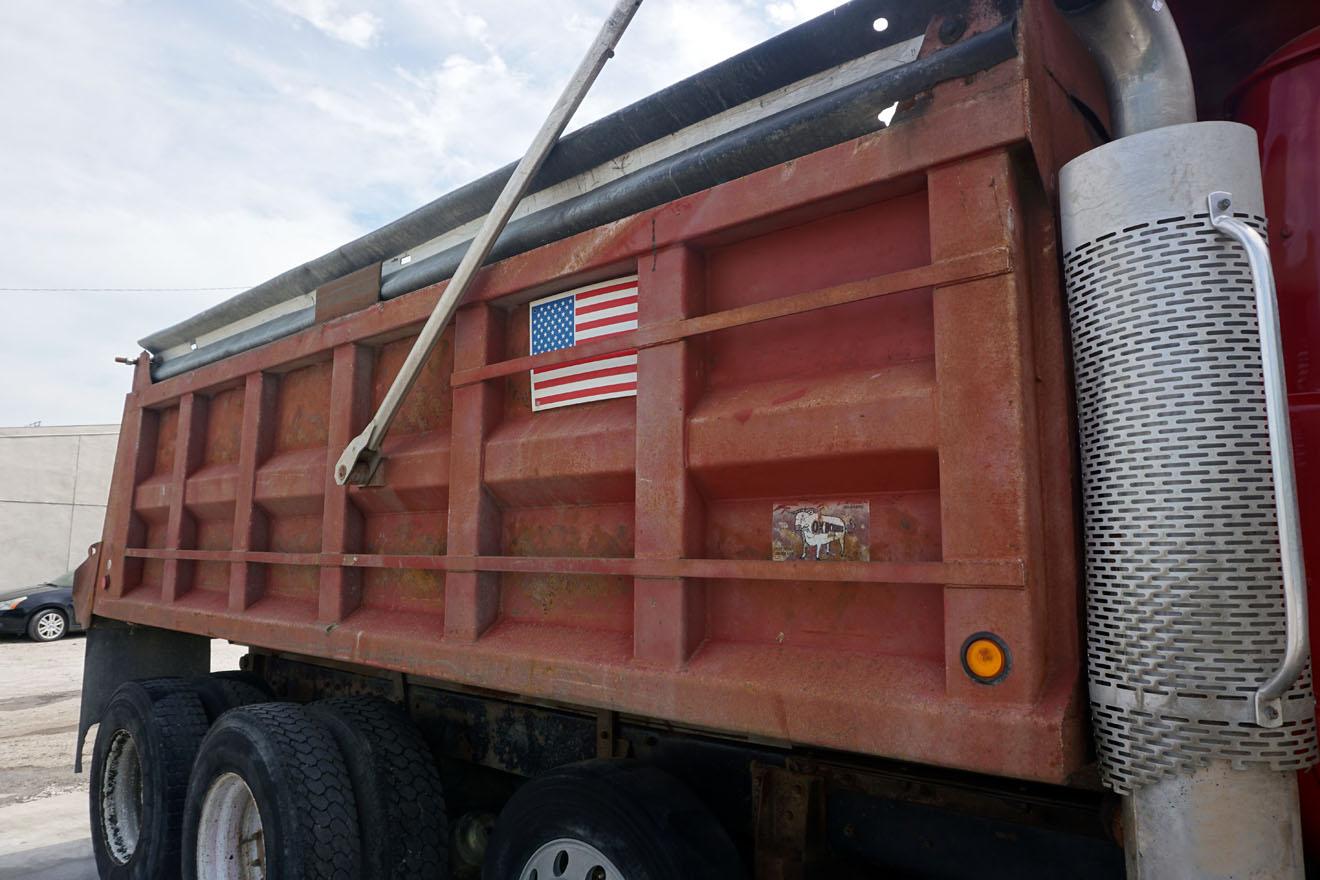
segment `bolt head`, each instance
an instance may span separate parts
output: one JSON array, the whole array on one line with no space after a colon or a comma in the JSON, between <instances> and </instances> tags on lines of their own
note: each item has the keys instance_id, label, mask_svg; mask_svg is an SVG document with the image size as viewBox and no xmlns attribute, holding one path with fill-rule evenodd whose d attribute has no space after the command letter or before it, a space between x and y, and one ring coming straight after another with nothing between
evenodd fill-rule
<instances>
[{"instance_id":1,"label":"bolt head","mask_svg":"<svg viewBox=\"0 0 1320 880\"><path fill-rule=\"evenodd\" d=\"M1227 211L1231 206L1231 201L1226 198L1222 198L1217 203L1217 209L1221 211Z\"/></svg>"},{"instance_id":2,"label":"bolt head","mask_svg":"<svg viewBox=\"0 0 1320 880\"><path fill-rule=\"evenodd\" d=\"M939 36L942 42L946 44L952 44L962 37L966 30L967 24L964 19L957 17L946 18L941 24L939 31Z\"/></svg>"}]
</instances>

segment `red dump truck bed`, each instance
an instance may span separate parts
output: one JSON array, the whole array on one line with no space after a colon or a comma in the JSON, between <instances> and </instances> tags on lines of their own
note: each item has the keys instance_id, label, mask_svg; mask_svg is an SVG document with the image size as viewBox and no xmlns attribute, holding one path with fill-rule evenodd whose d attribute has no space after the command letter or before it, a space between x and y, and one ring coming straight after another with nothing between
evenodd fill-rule
<instances>
[{"instance_id":1,"label":"red dump truck bed","mask_svg":"<svg viewBox=\"0 0 1320 880\"><path fill-rule=\"evenodd\" d=\"M936 85L886 128L500 261L486 269L425 369L387 443L377 486L340 488L330 469L379 402L444 284L320 320L297 334L157 382L143 359L125 409L94 614L539 699L616 710L704 729L1061 783L1081 766L1084 752L1078 647L1078 577L1064 331L1050 199L1057 138L1083 130L1075 112L1040 121L1063 96L1035 89L1036 53L1068 38L1030 41L1043 11L1020 20L1022 53L973 78ZM529 356L529 303L564 291L635 276L636 329ZM636 352L635 396L533 410L530 373L617 351ZM1006 648L1011 671L992 685L976 681L964 667L968 640L989 632ZM842 520L845 539L820 546L794 517L803 511L818 524Z\"/></svg>"},{"instance_id":2,"label":"red dump truck bed","mask_svg":"<svg viewBox=\"0 0 1320 880\"><path fill-rule=\"evenodd\" d=\"M335 471L382 403L511 169L506 168L144 341L125 411L103 538L76 577L77 618L90 622L79 736L98 724L90 784L93 845L103 876L226 875L239 861L271 876L637 877L684 880L922 877L1130 877L1299 876L1320 824L1298 808L1298 775L1310 800L1316 751L1301 540L1315 532L1312 373L1315 188L1311 177L1320 11L1277 0L1243 20L1236 3L1120 0L856 0L561 139L406 396L375 472ZM252 646L241 674L208 674L209 636ZM1279 330L1271 248L1287 325Z\"/></svg>"}]
</instances>

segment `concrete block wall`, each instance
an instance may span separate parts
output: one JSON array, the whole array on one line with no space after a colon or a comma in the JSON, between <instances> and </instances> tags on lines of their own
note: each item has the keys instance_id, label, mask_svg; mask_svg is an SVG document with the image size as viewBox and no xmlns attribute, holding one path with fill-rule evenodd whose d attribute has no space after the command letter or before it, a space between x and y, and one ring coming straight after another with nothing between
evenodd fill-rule
<instances>
[{"instance_id":1,"label":"concrete block wall","mask_svg":"<svg viewBox=\"0 0 1320 880\"><path fill-rule=\"evenodd\" d=\"M46 581L82 563L89 545L100 539L119 430L118 424L50 427L0 428L0 462L7 476L0 484L0 591Z\"/></svg>"}]
</instances>

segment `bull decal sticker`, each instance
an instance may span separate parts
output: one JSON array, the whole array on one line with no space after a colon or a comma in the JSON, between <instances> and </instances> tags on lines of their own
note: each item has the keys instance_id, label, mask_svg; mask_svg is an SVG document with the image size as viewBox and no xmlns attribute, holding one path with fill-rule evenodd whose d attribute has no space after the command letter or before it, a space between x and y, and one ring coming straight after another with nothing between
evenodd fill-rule
<instances>
[{"instance_id":1,"label":"bull decal sticker","mask_svg":"<svg viewBox=\"0 0 1320 880\"><path fill-rule=\"evenodd\" d=\"M795 512L795 527L801 536L804 544L801 556L805 559L809 548L814 547L817 561L821 558L821 548L824 546L829 557L832 543L837 540L839 547L839 556L842 557L844 550L844 539L847 529L843 519L839 517L822 515L817 508L805 508Z\"/></svg>"},{"instance_id":2,"label":"bull decal sticker","mask_svg":"<svg viewBox=\"0 0 1320 880\"><path fill-rule=\"evenodd\" d=\"M845 561L869 561L869 502L834 502L814 503L781 503L774 506L772 514L772 555L774 560Z\"/></svg>"}]
</instances>

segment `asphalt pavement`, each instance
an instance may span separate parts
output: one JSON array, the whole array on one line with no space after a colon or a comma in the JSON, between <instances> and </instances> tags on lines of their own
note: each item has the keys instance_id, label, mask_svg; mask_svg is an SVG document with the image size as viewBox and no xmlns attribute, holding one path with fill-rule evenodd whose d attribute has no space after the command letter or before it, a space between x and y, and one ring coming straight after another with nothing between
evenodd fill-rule
<instances>
[{"instance_id":1,"label":"asphalt pavement","mask_svg":"<svg viewBox=\"0 0 1320 880\"><path fill-rule=\"evenodd\" d=\"M97 874L92 856L88 818L87 776L72 772L85 639L79 635L45 645L12 637L0 637L0 880L96 880ZM235 669L246 648L215 640L212 652L212 670ZM96 730L92 728L84 752L84 769L90 768L91 746Z\"/></svg>"}]
</instances>

